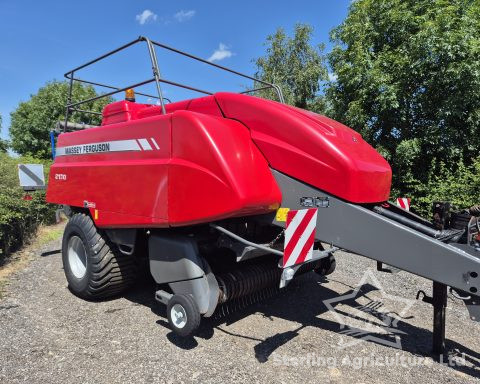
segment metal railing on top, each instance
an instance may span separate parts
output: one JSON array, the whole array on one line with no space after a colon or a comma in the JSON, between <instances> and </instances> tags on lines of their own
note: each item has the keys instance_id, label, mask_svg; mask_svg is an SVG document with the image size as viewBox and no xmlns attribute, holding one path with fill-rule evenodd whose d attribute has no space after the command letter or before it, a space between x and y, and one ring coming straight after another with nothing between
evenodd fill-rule
<instances>
[{"instance_id":1,"label":"metal railing on top","mask_svg":"<svg viewBox=\"0 0 480 384\"><path fill-rule=\"evenodd\" d=\"M137 92L136 94L152 98L159 100L163 114L166 114L165 104L165 100L171 101L163 96L161 83L168 84L174 86L208 95L215 93L191 86L171 81L161 77L155 49L155 46L181 55L217 68L253 81L262 85L262 87L252 89L240 92L238 93L245 94L268 89L272 89L277 93L278 99L281 103L285 102L282 92L279 86L253 77L223 66L211 62L194 55L179 50L152 40L141 35L139 38L71 70L64 75L69 81L69 89L66 108L66 114L64 128L64 132L68 124L69 115L73 112L80 112L101 115L99 112L86 110L78 108L79 106L99 99L108 97L127 90L127 89L139 87L151 83L155 83L158 96ZM122 87L118 87L82 79L74 77L76 72L130 47L140 42L146 42L152 67L153 77L141 82ZM73 86L74 82L79 82L109 89L110 91L97 96L76 102L72 102Z\"/></svg>"}]
</instances>

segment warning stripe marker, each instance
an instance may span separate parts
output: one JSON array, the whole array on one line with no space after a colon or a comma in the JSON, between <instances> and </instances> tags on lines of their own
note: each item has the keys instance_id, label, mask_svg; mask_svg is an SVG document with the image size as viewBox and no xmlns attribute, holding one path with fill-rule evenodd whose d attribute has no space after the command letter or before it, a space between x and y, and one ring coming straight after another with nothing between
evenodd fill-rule
<instances>
[{"instance_id":1,"label":"warning stripe marker","mask_svg":"<svg viewBox=\"0 0 480 384\"><path fill-rule=\"evenodd\" d=\"M404 198L397 198L396 200L397 206L398 206L408 211L409 211L410 207L411 198L406 198L402 197Z\"/></svg>"},{"instance_id":2,"label":"warning stripe marker","mask_svg":"<svg viewBox=\"0 0 480 384\"><path fill-rule=\"evenodd\" d=\"M290 210L287 215L284 249L283 266L284 268L310 260L313 254L313 246L315 238L315 233L317 217L317 209L305 209L303 210Z\"/></svg>"}]
</instances>

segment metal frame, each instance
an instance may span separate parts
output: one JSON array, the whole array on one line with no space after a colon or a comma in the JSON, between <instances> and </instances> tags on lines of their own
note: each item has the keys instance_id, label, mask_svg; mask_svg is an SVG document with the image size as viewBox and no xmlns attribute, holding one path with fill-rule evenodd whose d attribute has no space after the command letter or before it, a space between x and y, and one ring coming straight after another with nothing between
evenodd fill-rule
<instances>
[{"instance_id":1,"label":"metal frame","mask_svg":"<svg viewBox=\"0 0 480 384\"><path fill-rule=\"evenodd\" d=\"M235 240L247 246L283 257L279 261L278 267L283 269L280 281L279 288L284 288L293 278L295 274L303 265L316 262L330 256L341 248L336 247L331 247L328 249L320 251L314 249L312 258L301 263L296 264L290 267L284 268L283 261L284 252L278 250L266 245L259 244L249 241L234 233L216 224L210 223L210 227L211 227L221 232Z\"/></svg>"},{"instance_id":2,"label":"metal frame","mask_svg":"<svg viewBox=\"0 0 480 384\"><path fill-rule=\"evenodd\" d=\"M469 246L453 243L447 244L379 214L364 206L347 202L337 198L275 170L271 170L282 192L282 207L287 207L291 209L306 209L300 204L301 197L315 197L320 196L329 198L329 206L324 208L318 208L316 231L316 239L335 246L423 277L432 281L436 281L473 295L478 295L480 288L480 252ZM273 224L284 227L285 223L274 220Z\"/></svg>"},{"instance_id":3,"label":"metal frame","mask_svg":"<svg viewBox=\"0 0 480 384\"><path fill-rule=\"evenodd\" d=\"M328 199L329 205L318 209L316 232L316 239L336 247L347 250L433 281L432 297L428 297L420 290L417 299L423 293L422 301L432 304L434 310L433 319L433 353L438 354L444 353L445 341L445 311L447 295L447 286L469 295L462 299L466 305L472 320L480 322L480 251L466 244L452 243L448 244L397 221L390 217L383 216L367 206L347 202L333 196L275 170L271 170L282 192L282 207L293 209L305 209L301 202L304 197ZM284 228L285 222L278 222L273 213L269 218L273 224ZM416 219L411 214L410 219Z\"/></svg>"},{"instance_id":4,"label":"metal frame","mask_svg":"<svg viewBox=\"0 0 480 384\"><path fill-rule=\"evenodd\" d=\"M275 91L281 104L285 102L282 92L279 86L253 77L234 70L208 61L199 57L152 40L143 35L132 41L83 64L69 71L64 75L69 81L69 90L67 100L64 128L67 126L69 115L75 112L89 113L98 115L98 112L85 110L78 107L84 104L122 92L130 88L134 88L155 82L158 96L135 92L140 95L158 99L160 102L162 114L166 114L165 104L165 100L171 101L164 97L162 92L161 83L163 83L208 95L212 95L214 92L204 90L184 84L179 83L168 80L161 77L160 71L156 54L155 47L164 49L228 72L234 74L261 84L262 87L240 92L241 94L250 93L271 88ZM146 43L152 67L153 77L141 82L123 87L118 87L82 79L75 76L75 73L102 60L128 48L134 45L142 42ZM84 83L110 89L111 91L98 96L76 102L72 102L72 95L74 82Z\"/></svg>"}]
</instances>

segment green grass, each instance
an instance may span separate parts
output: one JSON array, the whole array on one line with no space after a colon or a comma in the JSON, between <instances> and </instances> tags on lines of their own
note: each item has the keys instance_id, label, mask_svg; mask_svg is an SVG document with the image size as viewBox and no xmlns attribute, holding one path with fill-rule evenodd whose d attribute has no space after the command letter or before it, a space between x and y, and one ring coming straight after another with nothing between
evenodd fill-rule
<instances>
[{"instance_id":1,"label":"green grass","mask_svg":"<svg viewBox=\"0 0 480 384\"><path fill-rule=\"evenodd\" d=\"M40 232L37 238L34 243L38 246L42 246L59 238L60 238L63 233L63 226L59 227L56 224L55 226L47 227L43 227L50 229L47 231L40 231Z\"/></svg>"},{"instance_id":2,"label":"green grass","mask_svg":"<svg viewBox=\"0 0 480 384\"><path fill-rule=\"evenodd\" d=\"M0 300L5 296L5 289L9 282L9 278L12 274L25 268L34 257L32 255L41 247L60 238L62 235L64 229L65 223L63 223L47 226L41 226L38 230L35 236L29 244L23 247L18 251L8 257L0 267Z\"/></svg>"}]
</instances>

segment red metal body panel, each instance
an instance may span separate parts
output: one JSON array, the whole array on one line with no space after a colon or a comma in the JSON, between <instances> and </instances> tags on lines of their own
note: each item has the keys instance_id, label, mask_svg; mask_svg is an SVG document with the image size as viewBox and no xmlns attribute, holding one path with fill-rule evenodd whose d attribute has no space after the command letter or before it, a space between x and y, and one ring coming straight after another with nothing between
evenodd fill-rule
<instances>
[{"instance_id":1,"label":"red metal body panel","mask_svg":"<svg viewBox=\"0 0 480 384\"><path fill-rule=\"evenodd\" d=\"M119 140L134 140L142 138L153 139L158 143L159 150L112 152L58 156L51 168L50 177L47 193L47 201L79 207L83 207L85 201L94 204L99 213L96 221L98 226L135 226L147 224L167 225L168 213L167 199L168 165L171 155L171 114L157 117L98 127L76 132L61 134L58 139L57 148L85 144Z\"/></svg>"},{"instance_id":2,"label":"red metal body panel","mask_svg":"<svg viewBox=\"0 0 480 384\"><path fill-rule=\"evenodd\" d=\"M362 138L357 132L327 117L272 101L244 95L228 93L217 93L215 97L225 117L241 121L250 129L252 138L273 168L286 174L350 202L363 203L382 202L389 198L391 182L391 169L387 161L367 143Z\"/></svg>"},{"instance_id":3,"label":"red metal body panel","mask_svg":"<svg viewBox=\"0 0 480 384\"><path fill-rule=\"evenodd\" d=\"M211 221L219 218L264 213L277 209L281 201L281 193L262 154L252 142L249 132L242 124L232 120L196 113L178 111L172 115L172 158L169 175L169 222L173 225Z\"/></svg>"},{"instance_id":4,"label":"red metal body panel","mask_svg":"<svg viewBox=\"0 0 480 384\"><path fill-rule=\"evenodd\" d=\"M278 207L283 197L270 171L271 167L348 201L359 203L386 201L389 196L391 173L388 163L353 130L326 117L274 102L238 94L220 93L215 95L166 105L167 114L162 116L160 107L121 101L105 106L102 126L60 135L57 144L57 157L51 169L47 197L48 202L89 208L97 225L101 227L158 227L191 225L231 217L270 212Z\"/></svg>"},{"instance_id":5,"label":"red metal body panel","mask_svg":"<svg viewBox=\"0 0 480 384\"><path fill-rule=\"evenodd\" d=\"M161 106L156 105L142 104L123 100L112 103L104 107L103 114L102 125L106 125L134 120L148 117L161 115L162 111ZM171 113L178 110L187 110L221 117L222 113L214 97L210 96L198 98L197 99L187 100L166 104L165 107L167 113Z\"/></svg>"},{"instance_id":6,"label":"red metal body panel","mask_svg":"<svg viewBox=\"0 0 480 384\"><path fill-rule=\"evenodd\" d=\"M87 204L97 225L101 227L154 227L187 225L229 217L268 212L277 209L281 201L281 194L269 169L268 163L251 140L249 132L241 123L219 117L187 111L177 112L93 128L78 132L61 134L58 139L57 150L79 147L80 155L75 152L57 156L51 169L47 198L49 202L81 207ZM83 145L109 142L111 147L120 141L136 148L132 150L114 151L92 153L92 147L86 154ZM212 105L206 102L206 108L211 111Z\"/></svg>"},{"instance_id":7,"label":"red metal body panel","mask_svg":"<svg viewBox=\"0 0 480 384\"><path fill-rule=\"evenodd\" d=\"M138 112L145 109L148 105L133 102L125 101L119 101L106 105L103 110L102 117L102 125L106 125L129 121L137 118Z\"/></svg>"}]
</instances>

